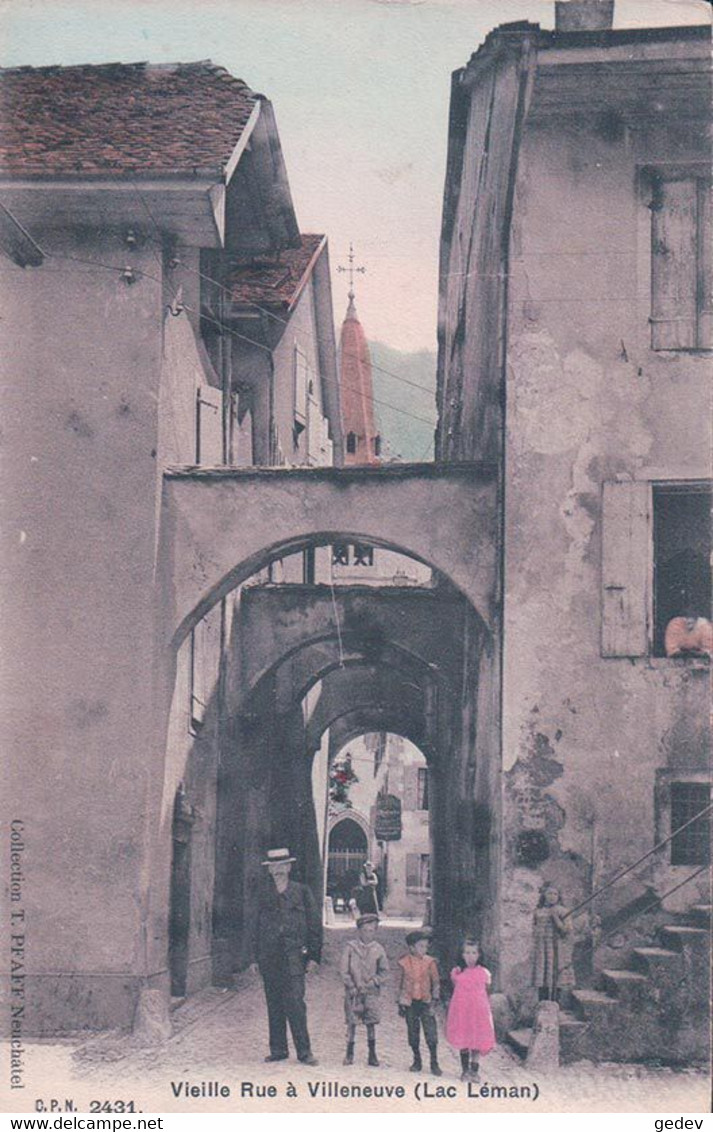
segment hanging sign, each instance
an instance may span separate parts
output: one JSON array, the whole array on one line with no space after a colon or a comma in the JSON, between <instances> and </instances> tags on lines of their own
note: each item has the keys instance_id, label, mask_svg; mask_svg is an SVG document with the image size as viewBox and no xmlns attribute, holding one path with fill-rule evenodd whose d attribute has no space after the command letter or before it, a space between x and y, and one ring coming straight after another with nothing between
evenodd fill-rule
<instances>
[{"instance_id":1,"label":"hanging sign","mask_svg":"<svg viewBox=\"0 0 713 1132\"><path fill-rule=\"evenodd\" d=\"M375 837L377 841L395 841L401 839L402 831L401 800L393 794L377 795L375 821Z\"/></svg>"}]
</instances>

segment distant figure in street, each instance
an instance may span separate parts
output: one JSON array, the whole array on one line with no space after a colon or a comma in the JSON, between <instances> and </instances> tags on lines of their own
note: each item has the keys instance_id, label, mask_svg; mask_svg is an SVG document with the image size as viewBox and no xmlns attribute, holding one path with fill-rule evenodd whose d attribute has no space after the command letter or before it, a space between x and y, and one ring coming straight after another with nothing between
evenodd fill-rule
<instances>
[{"instance_id":1,"label":"distant figure in street","mask_svg":"<svg viewBox=\"0 0 713 1132\"><path fill-rule=\"evenodd\" d=\"M479 943L474 939L467 936L463 943L461 965L453 968L450 975L454 990L449 1004L446 1025L446 1036L449 1043L460 1052L462 1072L461 1080L478 1080L479 1056L489 1052L495 1045L494 1025L487 990L491 982L491 974L481 963Z\"/></svg>"},{"instance_id":2,"label":"distant figure in street","mask_svg":"<svg viewBox=\"0 0 713 1132\"><path fill-rule=\"evenodd\" d=\"M379 912L378 890L379 880L378 874L372 862L366 860L363 865L359 875L359 884L353 890L349 904L353 915L355 919L362 915L372 913L378 916Z\"/></svg>"},{"instance_id":3,"label":"distant figure in street","mask_svg":"<svg viewBox=\"0 0 713 1132\"><path fill-rule=\"evenodd\" d=\"M533 917L534 941L533 983L538 989L539 1000L551 1000L559 1002L563 989L573 987L575 983L572 960L571 919L566 916L567 910L562 901L559 889L551 884L545 884L542 888L539 902Z\"/></svg>"},{"instance_id":4,"label":"distant figure in street","mask_svg":"<svg viewBox=\"0 0 713 1132\"><path fill-rule=\"evenodd\" d=\"M429 928L410 932L405 936L409 952L398 960L400 978L398 990L398 1007L400 1016L406 1019L408 1040L413 1054L412 1072L420 1072L422 1068L420 1048L420 1033L421 1027L430 1055L430 1071L436 1076L443 1075L437 1060L437 1046L438 1040L436 1020L432 1005L440 999L440 979L436 960L427 954L431 934Z\"/></svg>"},{"instance_id":5,"label":"distant figure in street","mask_svg":"<svg viewBox=\"0 0 713 1132\"><path fill-rule=\"evenodd\" d=\"M368 1066L379 1066L376 1050L376 1026L380 1020L380 988L388 974L389 965L385 950L376 940L379 919L375 913L366 913L357 920L358 938L349 941L343 951L340 966L340 972L345 988L345 1016L347 1028L347 1042L344 1065L353 1065L356 1028L358 1023L366 1025L368 1048Z\"/></svg>"},{"instance_id":6,"label":"distant figure in street","mask_svg":"<svg viewBox=\"0 0 713 1132\"><path fill-rule=\"evenodd\" d=\"M287 1026L289 1022L298 1060L306 1065L316 1065L308 1033L305 1000L305 972L309 973L317 968L321 957L322 935L321 919L309 887L290 880L291 867L295 860L286 848L270 849L262 864L267 870L251 925L251 971L262 974L268 1013L270 1054L264 1059L269 1062L288 1059Z\"/></svg>"}]
</instances>

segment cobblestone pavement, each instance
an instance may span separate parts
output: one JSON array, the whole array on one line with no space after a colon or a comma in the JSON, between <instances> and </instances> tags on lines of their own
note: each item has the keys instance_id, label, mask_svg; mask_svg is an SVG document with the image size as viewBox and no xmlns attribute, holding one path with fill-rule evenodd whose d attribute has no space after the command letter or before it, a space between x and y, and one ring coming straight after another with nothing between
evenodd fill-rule
<instances>
[{"instance_id":1,"label":"cobblestone pavement","mask_svg":"<svg viewBox=\"0 0 713 1132\"><path fill-rule=\"evenodd\" d=\"M48 1082L61 1079L64 1098L70 1073L78 1098L135 1097L143 1111L231 1111L256 1108L283 1111L341 1111L364 1102L321 1093L345 1086L405 1088L405 1099L372 1101L376 1110L561 1111L708 1112L709 1082L703 1071L583 1062L535 1077L506 1047L498 1047L482 1061L479 1086L461 1084L458 1058L441 1037L438 1051L444 1076L412 1075L404 1021L397 1016L393 983L382 990L382 1022L378 1029L379 1068L367 1068L365 1031L358 1032L355 1065L343 1067L344 1043L343 998L337 968L340 951L349 935L343 930L329 928L321 970L308 980L308 1015L317 1067L309 1068L293 1060L266 1065L267 1041L266 1014L261 979L240 975L234 991L210 988L190 1000L174 1014L174 1035L166 1044L137 1050L130 1039L110 1035L84 1044L39 1044L31 1050L30 1067L34 1078L40 1072ZM216 1100L174 1098L170 1082L220 1082L230 1088L230 1098ZM382 928L379 933L393 965L403 950L404 929ZM276 1098L256 1099L257 1088L277 1087ZM425 1082L432 1095L439 1087L453 1090L453 1095L423 1097ZM287 1095L288 1082L294 1086L297 1097ZM317 1097L310 1096L309 1084L317 1091ZM492 1086L503 1090L493 1098ZM413 1093L419 1083L420 1100Z\"/></svg>"}]
</instances>

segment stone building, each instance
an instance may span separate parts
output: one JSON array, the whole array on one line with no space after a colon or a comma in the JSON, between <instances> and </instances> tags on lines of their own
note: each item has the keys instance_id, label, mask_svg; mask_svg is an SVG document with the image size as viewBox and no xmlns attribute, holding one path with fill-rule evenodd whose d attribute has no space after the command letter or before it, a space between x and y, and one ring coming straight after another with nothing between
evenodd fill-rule
<instances>
[{"instance_id":1,"label":"stone building","mask_svg":"<svg viewBox=\"0 0 713 1132\"><path fill-rule=\"evenodd\" d=\"M705 1051L707 1028L706 926L710 899L710 815L690 821L710 805L711 431L711 261L710 28L611 29L611 3L558 3L556 31L523 22L498 27L453 78L441 255L437 460L497 460L501 483L503 640L501 771L492 780L502 799L497 938L499 984L527 1015L531 964L531 920L542 881L555 882L570 908L587 902L574 919L576 978L599 989L580 991L566 1038L581 1055L608 1048L611 1056L684 1056ZM665 990L681 962L695 972L679 1002ZM658 846L655 852L610 887L608 882ZM668 1022L657 1012L656 995L667 1004Z\"/></svg>"},{"instance_id":2,"label":"stone building","mask_svg":"<svg viewBox=\"0 0 713 1132\"><path fill-rule=\"evenodd\" d=\"M152 943L146 901L146 851L157 815L150 816L151 751L155 742L155 596L162 474L169 465L198 466L277 461L330 463L341 437L326 239L300 237L270 101L214 65L112 65L2 71L1 160L6 452L2 586L13 596L4 629L14 661L3 680L11 793L24 815L31 884L26 887L27 917L32 923L27 1023L37 1031L129 1024ZM160 882L165 918L156 959L148 961L163 981L171 966L174 990L191 989L211 980L217 752L213 695L232 615L225 601L197 623L177 655L161 811L168 822L163 858L174 867ZM253 355L248 356L245 327L250 311Z\"/></svg>"},{"instance_id":3,"label":"stone building","mask_svg":"<svg viewBox=\"0 0 713 1132\"><path fill-rule=\"evenodd\" d=\"M348 787L346 804L331 800L324 813L325 832L321 834L325 864L325 888L328 896L347 898L358 881L359 870L364 860L370 860L378 871L380 907L386 917L410 918L420 923L429 915L430 883L429 786L427 760L415 745L401 736L388 733L373 733L355 737L332 761L332 767L340 767L340 760L346 760L355 775L355 782ZM396 797L399 803L398 835L389 840L380 838L379 807L384 796ZM327 776L323 765L330 752L324 749L315 760L313 774L316 802L320 797Z\"/></svg>"},{"instance_id":4,"label":"stone building","mask_svg":"<svg viewBox=\"0 0 713 1132\"><path fill-rule=\"evenodd\" d=\"M27 1034L130 1025L143 991L159 991L165 1004L212 981L226 986L245 961L245 934L266 847L287 844L298 858L296 871L321 899L325 865L318 812L330 760L360 736L387 732L413 744L427 761L433 944L448 969L464 931L478 931L500 990L522 1023L533 1013L531 918L543 880L558 884L575 917L577 991L562 1031L565 1056L700 1058L707 1030L707 823L693 820L709 796L708 709L710 266L709 29L687 27L627 32L600 26L604 3L560 4L557 31L523 23L496 29L453 81L442 247L436 464L339 463L345 458L325 241L299 232L270 102L212 64L21 69L2 72L0 172L6 478L2 583L12 597L6 617L5 736L12 796L22 800L27 920L34 924L27 978ZM334 583L332 549L346 544L416 564L416 580L384 571L377 584Z\"/></svg>"}]
</instances>

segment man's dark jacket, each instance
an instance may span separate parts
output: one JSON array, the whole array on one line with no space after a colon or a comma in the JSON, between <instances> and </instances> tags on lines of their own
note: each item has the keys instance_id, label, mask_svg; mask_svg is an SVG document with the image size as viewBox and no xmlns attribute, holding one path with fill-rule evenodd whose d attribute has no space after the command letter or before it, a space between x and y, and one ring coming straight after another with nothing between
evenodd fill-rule
<instances>
[{"instance_id":1,"label":"man's dark jacket","mask_svg":"<svg viewBox=\"0 0 713 1132\"><path fill-rule=\"evenodd\" d=\"M290 880L284 893L279 894L272 878L268 876L263 880L258 889L257 904L252 922L251 957L261 965L272 964L279 958L301 954L305 962L312 960L320 962L322 945L322 929L321 916L310 890L306 885Z\"/></svg>"}]
</instances>

